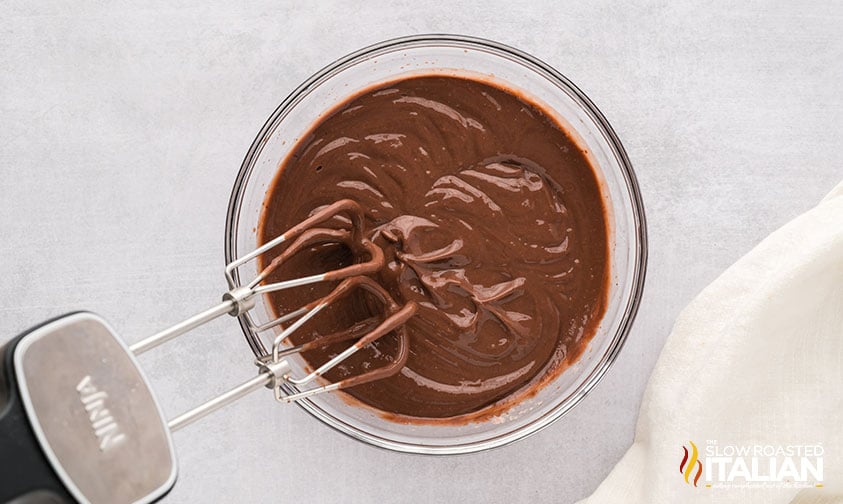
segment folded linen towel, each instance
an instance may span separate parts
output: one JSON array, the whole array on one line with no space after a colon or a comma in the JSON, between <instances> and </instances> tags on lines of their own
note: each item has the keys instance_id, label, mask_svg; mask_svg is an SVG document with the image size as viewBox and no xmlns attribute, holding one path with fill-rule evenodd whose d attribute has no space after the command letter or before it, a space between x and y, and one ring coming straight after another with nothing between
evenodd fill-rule
<instances>
[{"instance_id":1,"label":"folded linen towel","mask_svg":"<svg viewBox=\"0 0 843 504\"><path fill-rule=\"evenodd\" d=\"M843 182L818 205L774 232L700 293L680 315L662 351L643 397L633 445L593 495L579 504L624 503L787 503L810 504L843 503L843 412Z\"/></svg>"}]
</instances>

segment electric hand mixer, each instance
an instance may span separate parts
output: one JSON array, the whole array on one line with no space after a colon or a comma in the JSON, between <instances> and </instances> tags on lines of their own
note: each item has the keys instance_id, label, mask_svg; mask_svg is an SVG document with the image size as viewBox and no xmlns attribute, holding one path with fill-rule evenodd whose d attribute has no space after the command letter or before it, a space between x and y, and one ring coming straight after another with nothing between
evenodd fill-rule
<instances>
[{"instance_id":1,"label":"electric hand mixer","mask_svg":"<svg viewBox=\"0 0 843 504\"><path fill-rule=\"evenodd\" d=\"M0 455L4 464L0 474L0 501L20 503L79 501L93 503L154 502L166 494L175 483L177 469L171 433L261 387L271 388L278 402L291 402L311 395L357 385L393 375L405 364L409 351L405 322L417 311L412 301L400 307L380 285L367 276L384 266L384 253L361 234L363 214L359 206L351 200L342 200L321 209L280 236L226 266L225 274L229 289L221 303L129 347L102 318L88 312L76 312L45 322L8 342L3 349L0 395ZM257 360L258 375L215 398L170 420L166 420L135 357L224 314L243 316L254 331L262 332L281 327L267 356ZM333 302L360 290L366 291L383 306L383 319L374 327L361 325L296 346L283 346L291 334ZM325 243L341 243L367 260L321 274L271 283L268 276L296 252ZM260 294L321 282L340 281L329 295L260 326L248 314ZM399 339L399 352L388 365L329 384L315 384L317 379L365 346L394 331ZM295 377L287 357L311 348L356 339L353 344L305 376ZM236 269L278 247L284 249L250 282L239 287L233 278ZM332 220L350 224L349 229L325 227ZM294 385L299 392L285 395L282 384Z\"/></svg>"}]
</instances>

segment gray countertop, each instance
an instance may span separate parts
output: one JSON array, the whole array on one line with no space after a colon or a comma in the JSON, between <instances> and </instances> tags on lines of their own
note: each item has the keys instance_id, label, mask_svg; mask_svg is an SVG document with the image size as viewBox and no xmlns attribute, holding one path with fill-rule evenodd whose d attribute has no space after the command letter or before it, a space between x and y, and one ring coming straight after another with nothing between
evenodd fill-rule
<instances>
[{"instance_id":1,"label":"gray countertop","mask_svg":"<svg viewBox=\"0 0 843 504\"><path fill-rule=\"evenodd\" d=\"M600 385L570 414L536 435L507 447L476 455L440 458L403 455L375 449L340 435L293 406L276 405L267 394L257 394L176 434L181 477L166 502L571 502L590 494L632 442L639 403L648 377L678 312L698 291L772 230L813 205L843 177L843 5L824 2L739 2L702 7L695 2L482 2L253 2L159 2L141 8L136 2L0 1L0 309L5 339L46 318L81 307L100 313L130 341L136 341L216 300L222 284L224 218L231 186L245 152L272 109L302 80L337 57L385 38L422 32L449 32L488 37L518 47L548 62L580 86L604 112L625 144L640 181L650 227L649 273L641 310L624 351ZM141 359L170 417L251 375L250 353L234 321L223 319Z\"/></svg>"}]
</instances>

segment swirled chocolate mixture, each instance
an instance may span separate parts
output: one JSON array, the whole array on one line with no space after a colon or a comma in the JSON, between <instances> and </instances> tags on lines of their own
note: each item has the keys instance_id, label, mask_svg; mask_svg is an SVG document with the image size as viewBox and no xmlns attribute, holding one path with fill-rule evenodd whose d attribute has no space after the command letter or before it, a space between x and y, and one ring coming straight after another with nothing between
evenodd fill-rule
<instances>
[{"instance_id":1,"label":"swirled chocolate mixture","mask_svg":"<svg viewBox=\"0 0 843 504\"><path fill-rule=\"evenodd\" d=\"M486 82L460 77L424 76L388 83L353 97L324 117L296 144L266 198L259 239L265 243L322 207L345 197L359 203L365 211L364 235L384 250L387 265L373 277L399 302L416 301L419 311L408 321L409 356L402 370L392 377L350 388L346 393L387 413L413 417L442 418L487 411L533 390L544 378L560 371L582 353L604 313L609 274L606 215L598 181L586 155L554 119L523 97ZM372 303L360 297L330 307L293 336L294 344L346 329L373 316ZM319 245L300 252L273 275L277 280L321 272L361 260L339 245ZM397 353L398 339L389 334L359 352L327 376L334 381L390 363ZM333 285L320 285L272 294L270 300L278 313L288 312L326 294ZM347 346L346 342L303 354L308 363L319 365Z\"/></svg>"}]
</instances>

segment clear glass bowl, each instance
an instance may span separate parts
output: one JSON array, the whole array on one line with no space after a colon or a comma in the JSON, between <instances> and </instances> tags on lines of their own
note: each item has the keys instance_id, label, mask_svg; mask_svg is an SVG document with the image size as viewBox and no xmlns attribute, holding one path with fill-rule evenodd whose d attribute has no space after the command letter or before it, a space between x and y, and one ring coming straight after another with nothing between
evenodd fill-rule
<instances>
[{"instance_id":1,"label":"clear glass bowl","mask_svg":"<svg viewBox=\"0 0 843 504\"><path fill-rule=\"evenodd\" d=\"M607 310L598 329L582 357L532 397L521 402L499 416L485 421L460 425L436 424L404 424L384 419L372 408L353 405L337 393L325 394L297 402L305 410L333 428L372 445L399 451L429 454L468 453L501 446L540 430L569 411L592 389L610 367L622 347L638 307L645 275L647 248L644 210L633 170L622 145L601 112L579 89L553 68L527 54L492 41L453 35L423 35L391 40L363 49L328 65L293 91L270 116L248 151L233 188L226 224L226 259L227 263L257 247L256 231L266 193L283 161L301 136L327 111L357 92L375 84L417 74L475 75L519 90L560 120L590 154L602 186L609 220L611 283ZM267 345L240 320L246 338L257 357L265 354ZM257 322L267 321L272 312L262 299L252 312ZM256 271L243 269L243 278L249 278ZM295 362L301 372L305 363Z\"/></svg>"}]
</instances>

